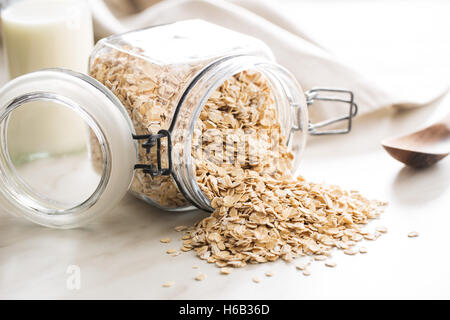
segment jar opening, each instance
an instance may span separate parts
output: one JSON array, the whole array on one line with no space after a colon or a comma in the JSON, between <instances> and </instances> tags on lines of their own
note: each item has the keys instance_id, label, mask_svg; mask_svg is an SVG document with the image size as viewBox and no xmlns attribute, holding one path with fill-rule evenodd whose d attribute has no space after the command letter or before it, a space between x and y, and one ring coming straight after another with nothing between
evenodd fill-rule
<instances>
[{"instance_id":1,"label":"jar opening","mask_svg":"<svg viewBox=\"0 0 450 320\"><path fill-rule=\"evenodd\" d=\"M175 119L172 128L173 140L184 143L174 143L174 174L180 188L195 205L205 210L212 211L211 200L212 195L206 195L196 182L202 176L197 169L201 157L207 157L206 162L201 165L214 166L217 161L222 162L218 167L229 164L233 166L236 161L240 162L237 168L253 166L258 170L270 170L267 160L273 156L273 161L285 161L289 171L291 159L277 159L277 149L281 147L287 148L299 156L304 147L306 135L302 130L292 131L294 120L292 105L300 105L303 119L302 128L307 128L306 103L303 92L291 75L281 67L270 61L252 56L233 56L216 62L204 69L192 84L179 105L179 120ZM249 127L232 127L233 116L222 118L234 114L229 108L234 103L246 106L249 113L253 110L257 119L253 119L251 114L241 115L249 119ZM223 96L228 96L230 100L223 99L215 104L214 99L220 99L218 89L229 91ZM243 75L250 77L256 82L240 86L249 79L237 79ZM239 146L239 141L233 141L233 138L247 140ZM261 124L267 121L267 130L261 129ZM252 99L252 91L256 92L252 101L246 101L247 96ZM278 131L268 124L275 121ZM259 168L262 158L265 162L264 168ZM272 105L262 111L262 104ZM259 127L250 125L258 120ZM234 82L229 79L236 79L238 86ZM254 153L263 150L264 154ZM205 149L205 139L208 141ZM258 99L267 99L259 102ZM238 92L244 90L250 92Z\"/></svg>"},{"instance_id":2,"label":"jar opening","mask_svg":"<svg viewBox=\"0 0 450 320\"><path fill-rule=\"evenodd\" d=\"M0 195L0 204L11 213L48 227L71 228L82 225L99 215L110 210L117 204L129 188L133 175L133 170L137 157L137 146L132 137L134 130L125 109L117 98L98 81L83 74L64 69L46 69L20 76L10 81L0 89Z\"/></svg>"},{"instance_id":3,"label":"jar opening","mask_svg":"<svg viewBox=\"0 0 450 320\"><path fill-rule=\"evenodd\" d=\"M107 178L109 152L106 146L104 135L93 119L72 100L54 93L46 92L36 92L17 97L6 106L6 110L0 118L1 137L0 164L3 173L1 181L3 192L26 210L30 210L40 214L55 215L69 214L90 206L95 202L105 187ZM96 155L101 161L92 162L92 149L97 149ZM93 167L94 162L98 167Z\"/></svg>"}]
</instances>

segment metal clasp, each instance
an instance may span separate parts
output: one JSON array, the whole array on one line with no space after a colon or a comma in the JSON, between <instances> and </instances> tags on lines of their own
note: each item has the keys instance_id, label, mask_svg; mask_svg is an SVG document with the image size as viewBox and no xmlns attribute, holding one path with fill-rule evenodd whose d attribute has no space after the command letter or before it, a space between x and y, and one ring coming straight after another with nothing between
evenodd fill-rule
<instances>
[{"instance_id":1,"label":"metal clasp","mask_svg":"<svg viewBox=\"0 0 450 320\"><path fill-rule=\"evenodd\" d=\"M349 104L349 111L348 115L340 117L330 119L326 120L316 123L309 122L308 132L312 135L322 135L341 134L345 134L350 132L352 127L352 118L356 116L358 109L357 105L354 101L354 97L353 92L346 90L341 89L323 88L313 88L305 93L308 107L312 105L316 101L329 101L345 103ZM331 130L319 131L316 129L325 127L341 121L347 121L347 127L344 129L337 129ZM348 98L343 98L336 95L331 94L336 93L348 96Z\"/></svg>"},{"instance_id":2,"label":"metal clasp","mask_svg":"<svg viewBox=\"0 0 450 320\"><path fill-rule=\"evenodd\" d=\"M138 140L148 140L142 144L142 147L145 148L147 153L149 153L152 147L157 146L156 154L157 156L157 165L149 164L135 164L134 169L143 169L143 172L151 175L152 177L162 175L170 175L172 171L172 157L171 159L172 148L171 137L169 131L165 130L159 130L157 134L137 135L133 135L133 139ZM161 138L167 138L167 156L168 168L162 168L161 153Z\"/></svg>"}]
</instances>

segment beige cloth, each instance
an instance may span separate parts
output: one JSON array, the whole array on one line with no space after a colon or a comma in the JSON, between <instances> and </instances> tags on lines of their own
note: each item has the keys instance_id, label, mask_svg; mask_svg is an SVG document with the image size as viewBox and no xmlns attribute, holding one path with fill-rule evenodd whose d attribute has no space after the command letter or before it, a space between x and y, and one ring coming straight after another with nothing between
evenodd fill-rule
<instances>
[{"instance_id":1,"label":"beige cloth","mask_svg":"<svg viewBox=\"0 0 450 320\"><path fill-rule=\"evenodd\" d=\"M382 83L375 83L369 75L360 73L352 67L342 62L299 28L297 24L271 2L262 0L101 0L90 0L94 19L96 37L100 38L111 34L118 33L149 26L163 24L186 19L199 18L241 32L260 38L270 46L274 53L278 62L292 72L305 91L314 87L331 87L348 89L353 91L359 107L359 114L363 114L382 108L397 106L411 107L424 105L433 101L449 91L450 81L440 81L419 89L411 78L411 86L399 90L393 87L385 88ZM320 119L330 117L343 112L338 108L321 106L312 111L313 118Z\"/></svg>"},{"instance_id":2,"label":"beige cloth","mask_svg":"<svg viewBox=\"0 0 450 320\"><path fill-rule=\"evenodd\" d=\"M199 18L241 32L260 38L268 44L275 54L277 61L292 72L305 90L320 86L351 89L355 94L355 99L359 106L360 114L391 106L398 106L411 107L427 104L446 93L450 87L450 83L442 83L419 95L410 95L407 90L399 91L394 88L387 89L340 61L305 33L281 11L268 1L256 0L168 0L161 1L147 0L124 1L120 0L106 0L107 6L103 0L92 0L94 19L97 37L101 37L111 34L154 25L163 24L186 19ZM333 115L332 108L322 108L320 118L328 117Z\"/></svg>"}]
</instances>

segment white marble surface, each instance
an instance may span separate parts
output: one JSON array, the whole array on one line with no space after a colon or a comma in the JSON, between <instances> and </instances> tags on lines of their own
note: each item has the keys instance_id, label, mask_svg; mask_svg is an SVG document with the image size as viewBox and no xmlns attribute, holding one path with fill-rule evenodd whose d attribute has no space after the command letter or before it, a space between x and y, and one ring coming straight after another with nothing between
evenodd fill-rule
<instances>
[{"instance_id":1,"label":"white marble surface","mask_svg":"<svg viewBox=\"0 0 450 320\"><path fill-rule=\"evenodd\" d=\"M385 200L390 203L382 218L373 222L370 226L384 225L390 230L377 241L364 244L370 250L366 255L348 256L335 252L332 256L337 265L334 269L326 268L321 261L312 264L310 277L305 277L295 267L295 263L277 262L236 270L229 276L220 275L217 268L196 258L192 252L173 257L165 254L166 249L180 247L179 235L172 227L182 224L192 224L203 216L202 212L170 213L155 209L128 195L118 207L84 228L73 230L53 230L34 225L0 211L0 298L53 298L76 299L84 298L201 299L219 298L252 299L256 298L279 299L346 298L450 298L450 253L447 248L450 222L450 159L445 159L434 167L421 171L405 168L386 154L379 145L380 140L387 136L404 133L433 120L450 110L450 95L432 105L412 111L382 111L377 114L358 119L350 136L311 138L300 172L309 179L332 183L359 190L367 196ZM444 29L411 25L422 30L434 31L435 35L417 34L417 41L430 41L431 36L435 38L434 49L449 52L448 45L441 41L450 29L449 21L440 20L442 10L450 7L441 0L426 3L442 3L440 10L431 6L425 13L416 11L404 19L410 22L419 16L433 16L435 25L448 26ZM361 33L371 29L371 23L380 22L370 14L370 3L365 6L351 1L338 8L342 14L359 8L363 17L359 16L360 25L353 36L362 38ZM325 7L308 2L304 6L310 10L307 15L292 1L289 5L298 9L298 15L311 26L315 23L322 36L327 32L312 17L321 10L339 10L333 2ZM81 271L81 289L69 290L65 284L69 276L66 272L69 265L78 265ZM348 50L348 46L339 46L338 36L348 39L338 30L351 31L347 24L333 26L337 33L328 43L341 52ZM361 62L368 53L362 47L358 54L352 51L353 57ZM389 11L383 22L394 24L399 20ZM208 276L203 282L196 282L194 278L200 270ZM169 279L176 282L172 288L162 288L161 284ZM406 237L409 231L418 231L421 236L413 239ZM159 239L169 236L174 240L169 244L160 244ZM405 50L403 45L396 47L392 39L390 50ZM391 61L383 67L393 74L399 75L394 68L388 68ZM271 279L264 276L265 271L272 271L274 275ZM263 280L258 284L251 282L255 275ZM401 10L394 4L390 10ZM402 11L397 11L397 17L402 17ZM191 268L195 265L199 266L199 271Z\"/></svg>"}]
</instances>

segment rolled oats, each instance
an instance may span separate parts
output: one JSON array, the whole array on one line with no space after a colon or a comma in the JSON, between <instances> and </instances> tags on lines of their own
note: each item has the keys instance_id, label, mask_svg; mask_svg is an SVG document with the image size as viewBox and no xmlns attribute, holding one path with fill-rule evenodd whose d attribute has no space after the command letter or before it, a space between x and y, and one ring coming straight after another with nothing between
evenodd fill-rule
<instances>
[{"instance_id":1,"label":"rolled oats","mask_svg":"<svg viewBox=\"0 0 450 320\"><path fill-rule=\"evenodd\" d=\"M230 274L232 269L228 267L224 267L220 269L220 273L226 275Z\"/></svg>"},{"instance_id":2,"label":"rolled oats","mask_svg":"<svg viewBox=\"0 0 450 320\"><path fill-rule=\"evenodd\" d=\"M167 288L173 286L175 283L175 281L168 281L164 283L163 282L162 287Z\"/></svg>"},{"instance_id":3,"label":"rolled oats","mask_svg":"<svg viewBox=\"0 0 450 320\"><path fill-rule=\"evenodd\" d=\"M328 258L324 255L318 255L314 257L314 260L319 261L323 261L327 259Z\"/></svg>"},{"instance_id":4,"label":"rolled oats","mask_svg":"<svg viewBox=\"0 0 450 320\"><path fill-rule=\"evenodd\" d=\"M376 226L376 231L378 231L380 233L387 233L387 231L388 231L386 227L382 226L378 226L377 228Z\"/></svg>"},{"instance_id":5,"label":"rolled oats","mask_svg":"<svg viewBox=\"0 0 450 320\"><path fill-rule=\"evenodd\" d=\"M298 264L296 265L296 269L301 270L302 270L302 271L306 269L306 267L311 263L307 262L303 262L305 263Z\"/></svg>"},{"instance_id":6,"label":"rolled oats","mask_svg":"<svg viewBox=\"0 0 450 320\"><path fill-rule=\"evenodd\" d=\"M374 237L361 232L360 227L379 214L384 203L368 200L355 191L346 191L336 186L330 186L308 182L302 177L294 178L290 173L292 154L287 151L268 83L258 74L242 72L225 82L207 102L196 125L198 136L205 137L206 148L215 143L210 130L210 121L212 113L216 130L222 131L222 136L229 136L229 128L243 128L250 129L254 148L251 155L247 154L240 161L230 162L216 162L201 155L202 149L194 147L193 156L195 160L197 181L201 189L211 200L212 207L216 209L212 215L199 222L189 232L193 248L203 248L201 254L206 250L216 259L216 265L244 266L249 263L257 263L274 261L280 258L288 262L300 255L317 255L316 261L325 259L333 247L346 250L364 237ZM274 143L280 147L275 150L270 148ZM260 88L256 91L250 91L254 87ZM230 95L239 99L230 100ZM270 136L262 134L271 131ZM223 249L216 249L219 243ZM257 140L261 135L266 138ZM220 118L216 111L220 110ZM240 141L237 133L236 141Z\"/></svg>"},{"instance_id":7,"label":"rolled oats","mask_svg":"<svg viewBox=\"0 0 450 320\"><path fill-rule=\"evenodd\" d=\"M206 277L206 275L202 273L198 275L195 277L195 280L200 281L204 280Z\"/></svg>"},{"instance_id":8,"label":"rolled oats","mask_svg":"<svg viewBox=\"0 0 450 320\"><path fill-rule=\"evenodd\" d=\"M357 251L352 249L348 249L343 252L347 255L356 255L357 253Z\"/></svg>"},{"instance_id":9,"label":"rolled oats","mask_svg":"<svg viewBox=\"0 0 450 320\"><path fill-rule=\"evenodd\" d=\"M287 137L280 124L276 102L267 79L259 72L243 71L227 80L213 92L203 108L195 125L191 152L196 181L201 191L210 201L214 212L190 228L176 226L175 231L184 231L182 252L195 250L198 257L220 267L242 267L250 263L262 263L282 259L288 262L296 257L305 255L328 256L333 247L354 253L349 248L362 239L373 240L388 229L379 229L377 233L371 234L361 229L371 219L379 217L385 203L364 198L356 191L347 191L337 186L308 182L302 177L293 177L291 173L293 156L286 146ZM111 90L126 108L135 128L137 134L157 133L161 129L168 129L180 96L193 74L201 70L206 65L172 66L162 66L118 50L113 50L95 58L89 73ZM134 193L144 195L159 205L167 207L181 207L189 204L179 191L171 176L152 176L136 170L131 189ZM142 163L156 163L156 153L139 146L138 161ZM170 238L159 240L164 243L170 243Z\"/></svg>"}]
</instances>

